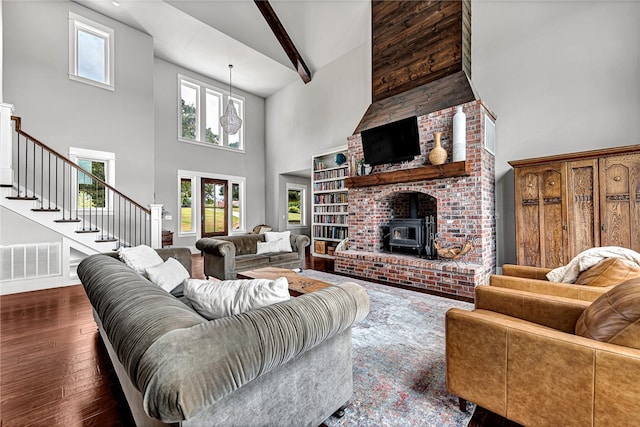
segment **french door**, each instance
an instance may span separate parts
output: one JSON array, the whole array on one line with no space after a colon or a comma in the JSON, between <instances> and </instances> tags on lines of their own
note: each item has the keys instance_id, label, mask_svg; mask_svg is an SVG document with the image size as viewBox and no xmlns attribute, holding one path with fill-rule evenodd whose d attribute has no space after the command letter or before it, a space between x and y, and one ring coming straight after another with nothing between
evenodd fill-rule
<instances>
[{"instance_id":1,"label":"french door","mask_svg":"<svg viewBox=\"0 0 640 427\"><path fill-rule=\"evenodd\" d=\"M201 223L202 237L224 236L228 234L228 182L224 180L205 178L201 178Z\"/></svg>"}]
</instances>

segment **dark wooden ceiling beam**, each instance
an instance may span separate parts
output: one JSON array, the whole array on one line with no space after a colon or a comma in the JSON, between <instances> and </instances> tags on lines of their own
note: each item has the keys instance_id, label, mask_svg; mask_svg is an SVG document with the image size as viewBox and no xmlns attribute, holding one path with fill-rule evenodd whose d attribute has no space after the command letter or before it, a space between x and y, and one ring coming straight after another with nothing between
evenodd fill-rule
<instances>
[{"instance_id":1,"label":"dark wooden ceiling beam","mask_svg":"<svg viewBox=\"0 0 640 427\"><path fill-rule=\"evenodd\" d=\"M254 1L269 26L300 76L305 83L309 83L311 80L311 73L287 32L270 4L267 0L254 0Z\"/></svg>"}]
</instances>

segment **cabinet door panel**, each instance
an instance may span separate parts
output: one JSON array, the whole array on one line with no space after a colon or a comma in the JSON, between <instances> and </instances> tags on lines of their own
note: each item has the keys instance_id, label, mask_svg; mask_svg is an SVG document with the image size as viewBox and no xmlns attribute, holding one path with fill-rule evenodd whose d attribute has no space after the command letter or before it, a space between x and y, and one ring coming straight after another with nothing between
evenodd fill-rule
<instances>
[{"instance_id":1,"label":"cabinet door panel","mask_svg":"<svg viewBox=\"0 0 640 427\"><path fill-rule=\"evenodd\" d=\"M640 222L639 218L640 192L638 176L640 172L640 154L609 157L600 160L600 170L601 192L600 200L601 212L601 242L603 246L620 246L640 251Z\"/></svg>"},{"instance_id":2,"label":"cabinet door panel","mask_svg":"<svg viewBox=\"0 0 640 427\"><path fill-rule=\"evenodd\" d=\"M539 178L536 173L528 173L518 170L516 173L517 186L516 195L517 217L517 227L518 243L517 254L518 264L538 266L541 265L540 250L540 226L539 222L540 214L540 200Z\"/></svg>"},{"instance_id":3,"label":"cabinet door panel","mask_svg":"<svg viewBox=\"0 0 640 427\"><path fill-rule=\"evenodd\" d=\"M522 168L517 169L515 174L516 184L515 202L517 207L516 212L516 232L518 245L517 250L518 264L534 266L551 267L556 267L563 264L565 260L565 232L563 228L566 211L563 200L563 164L554 164Z\"/></svg>"},{"instance_id":4,"label":"cabinet door panel","mask_svg":"<svg viewBox=\"0 0 640 427\"><path fill-rule=\"evenodd\" d=\"M567 190L568 232L569 250L567 257L571 259L584 250L600 245L599 218L597 158L579 161L569 162L567 170L568 177Z\"/></svg>"},{"instance_id":5,"label":"cabinet door panel","mask_svg":"<svg viewBox=\"0 0 640 427\"><path fill-rule=\"evenodd\" d=\"M564 231L563 233L564 223L562 209L562 174L557 170L544 170L543 175L543 214L540 222L543 227L543 234L542 257L545 267L556 267L564 264L564 251L565 247L563 239Z\"/></svg>"}]
</instances>

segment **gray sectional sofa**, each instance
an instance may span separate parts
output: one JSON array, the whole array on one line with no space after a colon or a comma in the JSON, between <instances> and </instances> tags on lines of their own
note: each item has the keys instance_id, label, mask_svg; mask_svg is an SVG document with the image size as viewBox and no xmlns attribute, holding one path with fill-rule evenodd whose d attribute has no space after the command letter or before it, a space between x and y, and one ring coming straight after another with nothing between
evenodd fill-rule
<instances>
[{"instance_id":1,"label":"gray sectional sofa","mask_svg":"<svg viewBox=\"0 0 640 427\"><path fill-rule=\"evenodd\" d=\"M153 284L113 256L93 255L82 261L78 268L78 273L94 310L95 320L138 426L317 426L349 400L352 393L351 327L368 315L369 301L364 288L352 283L345 283L262 308L208 322L183 301L179 286L170 293ZM187 268L191 267L189 249L158 249L161 258L176 257Z\"/></svg>"},{"instance_id":2,"label":"gray sectional sofa","mask_svg":"<svg viewBox=\"0 0 640 427\"><path fill-rule=\"evenodd\" d=\"M204 253L204 274L208 277L215 277L221 279L235 279L238 272L265 267L277 267L293 269L303 269L305 260L305 249L310 243L309 236L290 234L290 242L293 252L280 252L261 254L257 254L257 242L265 242L265 234L248 234L246 235L222 236L214 238L201 238L196 243L196 248Z\"/></svg>"}]
</instances>

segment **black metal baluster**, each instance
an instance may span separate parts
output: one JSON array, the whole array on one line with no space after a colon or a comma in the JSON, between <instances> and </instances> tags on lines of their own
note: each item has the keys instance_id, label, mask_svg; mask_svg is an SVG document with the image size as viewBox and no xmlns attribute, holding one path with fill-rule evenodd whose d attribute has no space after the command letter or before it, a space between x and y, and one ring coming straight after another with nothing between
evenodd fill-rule
<instances>
[{"instance_id":1,"label":"black metal baluster","mask_svg":"<svg viewBox=\"0 0 640 427\"><path fill-rule=\"evenodd\" d=\"M40 158L41 164L41 170L40 172L41 176L41 180L40 201L40 208L43 209L44 207L43 205L44 201L44 160L43 162L44 156L44 150L41 146L40 148L41 154ZM35 164L34 166L34 177L35 175ZM34 154L35 152L35 144L34 146ZM34 184L34 188L35 190L35 186Z\"/></svg>"},{"instance_id":2,"label":"black metal baluster","mask_svg":"<svg viewBox=\"0 0 640 427\"><path fill-rule=\"evenodd\" d=\"M36 180L36 146L34 142L33 147L33 157L32 155L33 161L33 177L32 186L33 184L32 191L32 195L35 200Z\"/></svg>"}]
</instances>

